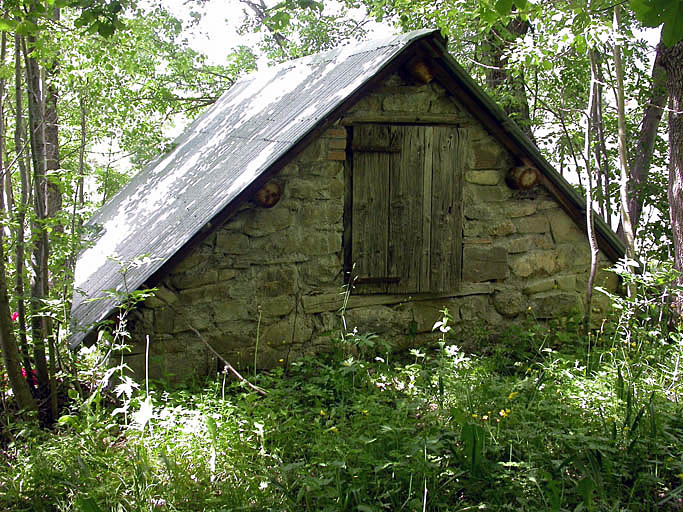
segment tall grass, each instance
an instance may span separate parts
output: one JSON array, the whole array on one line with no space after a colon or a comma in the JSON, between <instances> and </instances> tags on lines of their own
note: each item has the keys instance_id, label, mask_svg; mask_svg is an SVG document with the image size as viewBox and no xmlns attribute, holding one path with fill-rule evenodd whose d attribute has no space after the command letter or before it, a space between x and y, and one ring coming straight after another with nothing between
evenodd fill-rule
<instances>
[{"instance_id":1,"label":"tall grass","mask_svg":"<svg viewBox=\"0 0 683 512\"><path fill-rule=\"evenodd\" d=\"M645 307L642 292L631 299L616 298L622 314L587 341L579 335L581 325L570 320L547 326L532 322L509 333L478 355L463 352L451 337L446 313L431 347L422 347L404 355L387 353L388 344L373 335L346 334L334 353L258 375L256 383L270 392L264 398L235 383L209 382L204 387L170 392L158 387L147 395L125 380L109 398L103 394L75 403L55 432L46 433L16 425L7 432L0 471L0 510L150 511L155 510L354 510L365 511L482 510L680 510L683 506L683 409L680 403L683 337L658 321L662 305Z\"/></svg>"}]
</instances>

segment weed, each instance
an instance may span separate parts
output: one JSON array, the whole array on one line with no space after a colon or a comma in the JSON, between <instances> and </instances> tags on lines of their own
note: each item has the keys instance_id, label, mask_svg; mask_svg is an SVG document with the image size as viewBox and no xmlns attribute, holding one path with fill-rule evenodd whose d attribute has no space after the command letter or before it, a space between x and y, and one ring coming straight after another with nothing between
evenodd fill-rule
<instances>
[{"instance_id":1,"label":"weed","mask_svg":"<svg viewBox=\"0 0 683 512\"><path fill-rule=\"evenodd\" d=\"M571 320L555 325L529 324L504 336L500 347L483 356L463 352L446 309L436 326L434 346L414 349L404 356L389 353L387 344L375 335L343 331L336 353L293 362L288 369L257 374L256 383L270 390L263 398L236 382L220 379L197 388L169 392L151 385L148 394L126 378L113 390L119 403L110 407L102 392L74 405L52 434L28 429L18 432L2 456L0 508L10 510L361 510L635 510L680 510L683 497L683 407L680 402L683 343L681 333L653 322L666 314L644 305L637 293L622 303L621 315L594 334L589 352Z\"/></svg>"}]
</instances>

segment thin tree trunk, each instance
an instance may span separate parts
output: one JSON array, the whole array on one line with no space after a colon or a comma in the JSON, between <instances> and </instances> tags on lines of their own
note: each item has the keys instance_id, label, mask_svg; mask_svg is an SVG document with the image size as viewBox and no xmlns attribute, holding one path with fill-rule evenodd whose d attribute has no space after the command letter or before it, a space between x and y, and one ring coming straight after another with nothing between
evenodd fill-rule
<instances>
[{"instance_id":1,"label":"thin tree trunk","mask_svg":"<svg viewBox=\"0 0 683 512\"><path fill-rule=\"evenodd\" d=\"M629 198L628 202L633 228L636 229L640 221L643 206L642 187L648 182L650 166L658 129L668 97L666 83L666 71L662 64L664 45L660 42L657 47L652 73L652 82L650 96L650 101L645 109L636 148L636 154L631 163L630 169L631 179L629 183Z\"/></svg>"},{"instance_id":2,"label":"thin tree trunk","mask_svg":"<svg viewBox=\"0 0 683 512\"><path fill-rule=\"evenodd\" d=\"M603 110L602 111L603 99L603 84L604 82L601 70L601 61L600 55L596 53L595 56L595 99L593 103L592 115L593 121L593 131L595 135L595 143L593 146L593 151L596 168L596 189L600 191L600 211L603 218L607 223L611 225L611 210L609 188L610 181L608 159L604 135Z\"/></svg>"},{"instance_id":3,"label":"thin tree trunk","mask_svg":"<svg viewBox=\"0 0 683 512\"><path fill-rule=\"evenodd\" d=\"M52 79L57 74L57 64L55 60L49 67L44 70L45 74L45 100L44 109L45 165L46 174L59 169L60 165L57 103L58 105L58 91ZM47 203L46 216L53 219L62 208L62 197L58 186L54 183L48 180L47 185ZM60 18L59 8L54 7L52 18L58 22ZM53 225L53 231L63 231L63 226L59 225Z\"/></svg>"},{"instance_id":4,"label":"thin tree trunk","mask_svg":"<svg viewBox=\"0 0 683 512\"><path fill-rule=\"evenodd\" d=\"M26 213L29 202L29 177L24 157L19 153L25 145L23 128L24 124L23 113L23 95L21 75L22 71L21 60L21 36L15 34L15 128L14 137L20 181L20 201L17 207L15 243L15 295L17 299L17 307L19 327L19 345L21 349L24 367L28 375L33 376L32 364L30 358L30 352L27 340L26 307L24 278L25 268L25 227ZM34 379L30 377L29 382L31 389L35 389Z\"/></svg>"},{"instance_id":5,"label":"thin tree trunk","mask_svg":"<svg viewBox=\"0 0 683 512\"><path fill-rule=\"evenodd\" d=\"M620 170L620 190L621 216L626 247L626 255L628 259L634 259L634 233L629 206L628 188L629 182L628 151L626 139L626 125L624 99L623 68L621 58L621 49L619 44L615 42L613 49L616 83L617 123L618 121L618 143ZM620 5L614 6L614 30L618 31L620 27ZM629 288L629 296L631 291Z\"/></svg>"},{"instance_id":6,"label":"thin tree trunk","mask_svg":"<svg viewBox=\"0 0 683 512\"><path fill-rule=\"evenodd\" d=\"M83 222L82 216L79 210L84 204L85 200L84 195L85 155L87 140L87 110L85 92L83 88L79 93L80 127L80 140L79 155L78 178L73 194L72 200L73 204L71 215L70 238L70 246L67 261L69 280L65 279L63 285L63 300L65 311L65 317L68 323L69 319L70 305L72 301L73 293L72 283L77 255L79 249L80 233Z\"/></svg>"},{"instance_id":7,"label":"thin tree trunk","mask_svg":"<svg viewBox=\"0 0 683 512\"><path fill-rule=\"evenodd\" d=\"M40 69L37 60L32 56L35 37L29 36L25 40L24 52L27 80L29 120L32 160L34 174L33 187L34 220L31 230L34 235L33 262L34 279L31 287L32 327L35 362L41 399L49 395L49 375L45 347L45 343L49 335L47 317L41 314L44 299L48 297L48 261L49 249L47 231L44 226L47 215L47 199L48 195L47 178L45 172L45 138L44 107Z\"/></svg>"},{"instance_id":8,"label":"thin tree trunk","mask_svg":"<svg viewBox=\"0 0 683 512\"><path fill-rule=\"evenodd\" d=\"M505 27L499 25L499 29L492 29L487 36L487 42L486 59L489 66L485 68L486 84L490 90L502 90L513 99L503 104L503 108L507 114L514 118L521 128L534 143L536 142L531 128L530 111L524 83L524 76L516 76L510 72L505 54L507 47L527 33L530 28L529 22L517 17L509 22Z\"/></svg>"},{"instance_id":9,"label":"thin tree trunk","mask_svg":"<svg viewBox=\"0 0 683 512\"><path fill-rule=\"evenodd\" d=\"M52 80L57 70L57 64L55 60L45 71L45 77L44 81L46 90L44 111L45 163L46 185L47 190L45 219L54 219L62 207L62 198L59 186L46 178L50 171L56 171L60 168L58 122L57 104L58 100L58 94L57 89ZM58 413L58 400L56 383L57 361L57 350L55 345L54 328L51 317L46 315L45 319L49 357L49 369L50 407L52 418L56 418ZM49 251L49 241L45 253L45 275L48 276ZM53 6L52 18L58 22L60 16L60 9ZM63 232L63 226L59 223L54 223L52 227L53 232ZM47 279L44 297L48 297ZM45 240L48 241L48 236L45 232Z\"/></svg>"},{"instance_id":10,"label":"thin tree trunk","mask_svg":"<svg viewBox=\"0 0 683 512\"><path fill-rule=\"evenodd\" d=\"M22 375L18 349L11 324L9 301L6 283L6 273L3 240L3 230L0 228L0 347L3 357L10 384L20 410L36 410L36 405L26 380ZM4 143L5 139L4 112L5 79L3 77L0 81L0 172L3 176L6 172L4 160ZM6 53L6 33L2 31L0 46L0 64L4 65ZM0 180L0 210L5 210L2 187L2 180Z\"/></svg>"},{"instance_id":11,"label":"thin tree trunk","mask_svg":"<svg viewBox=\"0 0 683 512\"><path fill-rule=\"evenodd\" d=\"M670 107L668 120L669 136L669 177L668 192L671 224L674 247L674 263L676 271L683 272L683 40L672 47L663 49L662 63L667 73L667 89ZM683 316L683 295L678 291L673 303L679 316ZM683 273L678 279L678 286L683 285Z\"/></svg>"},{"instance_id":12,"label":"thin tree trunk","mask_svg":"<svg viewBox=\"0 0 683 512\"><path fill-rule=\"evenodd\" d=\"M586 294L586 306L584 314L584 335L588 336L590 327L592 298L594 282L597 268L598 248L595 231L593 211L593 200L592 196L593 188L593 181L591 161L591 141L592 125L591 121L596 111L595 107L597 82L596 78L597 72L597 64L596 55L594 50L590 50L589 55L591 71L591 77L589 89L589 97L586 112L586 126L584 134L585 138L584 143L584 153L586 162L587 170L586 203L586 223L590 249L590 269L588 279Z\"/></svg>"},{"instance_id":13,"label":"thin tree trunk","mask_svg":"<svg viewBox=\"0 0 683 512\"><path fill-rule=\"evenodd\" d=\"M27 382L22 375L18 349L12 328L11 323L9 303L6 282L6 271L5 266L2 230L0 230L0 350L2 351L5 368L7 372L10 384L20 410L36 410L37 406L33 398Z\"/></svg>"},{"instance_id":14,"label":"thin tree trunk","mask_svg":"<svg viewBox=\"0 0 683 512\"><path fill-rule=\"evenodd\" d=\"M601 170L602 182L602 187L601 192L604 199L604 203L603 218L608 225L612 226L612 208L610 194L610 189L611 179L608 161L608 155L605 141L602 104L603 104L603 89L602 85L604 82L599 66L598 69L598 97L596 103L596 115L600 122L596 125L597 141L596 155L600 155L600 161L596 163Z\"/></svg>"}]
</instances>

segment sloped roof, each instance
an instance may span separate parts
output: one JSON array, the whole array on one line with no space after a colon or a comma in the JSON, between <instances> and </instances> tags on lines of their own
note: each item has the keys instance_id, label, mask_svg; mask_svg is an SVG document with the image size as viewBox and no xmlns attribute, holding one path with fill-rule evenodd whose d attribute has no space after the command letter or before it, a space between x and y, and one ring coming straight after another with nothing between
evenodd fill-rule
<instances>
[{"instance_id":1,"label":"sloped roof","mask_svg":"<svg viewBox=\"0 0 683 512\"><path fill-rule=\"evenodd\" d=\"M88 223L99 232L92 245L80 253L76 266L72 315L73 333L70 346L75 347L86 337L93 323L106 319L119 304L118 299L107 291L126 292L136 290L177 259L179 251L201 237L207 225L217 225L256 187L260 185L285 162L288 153L295 153L338 118L367 87L371 87L409 57L415 48L427 49L441 64L438 79L487 126L508 142L507 146L531 159L543 172L547 185L560 197L567 210L580 212L585 206L580 197L544 159L528 139L468 76L447 53L444 39L435 30L421 30L388 39L353 45L292 61L250 75L238 81L176 140L172 151L152 162L96 213ZM623 247L612 231L598 220L599 241L609 255L623 254Z\"/></svg>"}]
</instances>

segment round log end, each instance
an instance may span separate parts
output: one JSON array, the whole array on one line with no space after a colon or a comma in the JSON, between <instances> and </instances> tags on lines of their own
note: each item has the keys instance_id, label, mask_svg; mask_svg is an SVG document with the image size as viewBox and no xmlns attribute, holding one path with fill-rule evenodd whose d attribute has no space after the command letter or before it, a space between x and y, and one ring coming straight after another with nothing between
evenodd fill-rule
<instances>
[{"instance_id":1,"label":"round log end","mask_svg":"<svg viewBox=\"0 0 683 512\"><path fill-rule=\"evenodd\" d=\"M506 181L509 187L515 189L526 190L531 188L538 184L540 180L540 174L537 168L529 165L523 165L521 166L513 167L508 173L506 177Z\"/></svg>"},{"instance_id":2,"label":"round log end","mask_svg":"<svg viewBox=\"0 0 683 512\"><path fill-rule=\"evenodd\" d=\"M282 191L280 185L275 182L269 182L257 192L254 197L255 202L260 206L266 208L270 208L276 205L280 199Z\"/></svg>"},{"instance_id":3,"label":"round log end","mask_svg":"<svg viewBox=\"0 0 683 512\"><path fill-rule=\"evenodd\" d=\"M433 80L434 74L430 64L420 57L415 57L406 64L405 69L410 78L413 81L420 84L428 84Z\"/></svg>"}]
</instances>

